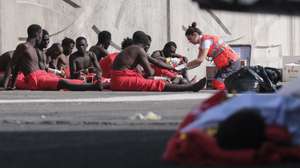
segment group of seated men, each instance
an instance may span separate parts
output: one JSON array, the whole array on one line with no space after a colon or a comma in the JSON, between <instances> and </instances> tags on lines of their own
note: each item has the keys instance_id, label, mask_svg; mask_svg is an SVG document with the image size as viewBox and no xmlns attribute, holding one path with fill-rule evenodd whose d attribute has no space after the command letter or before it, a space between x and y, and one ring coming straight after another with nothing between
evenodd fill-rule
<instances>
[{"instance_id":1,"label":"group of seated men","mask_svg":"<svg viewBox=\"0 0 300 168\"><path fill-rule=\"evenodd\" d=\"M176 54L177 45L173 42L168 42L161 51L155 51L151 56L146 53L150 47L151 41L151 37L143 31L136 31L131 38L125 38L122 43L122 51L109 54L107 50L111 43L111 34L107 31L103 31L98 34L98 43L87 50L88 45L86 37L78 37L75 42L72 38L64 38L61 43L54 43L48 48L50 37L48 32L39 25L33 24L27 28L28 37L27 41L18 45L14 51L8 51L0 56L0 73L1 87L8 89L37 90L59 90L84 91L109 89L115 91L198 91L204 88L206 81L206 77L196 82L189 80L186 69L178 69L177 66L188 61L186 57ZM73 52L75 45L77 50Z\"/></svg>"}]
</instances>

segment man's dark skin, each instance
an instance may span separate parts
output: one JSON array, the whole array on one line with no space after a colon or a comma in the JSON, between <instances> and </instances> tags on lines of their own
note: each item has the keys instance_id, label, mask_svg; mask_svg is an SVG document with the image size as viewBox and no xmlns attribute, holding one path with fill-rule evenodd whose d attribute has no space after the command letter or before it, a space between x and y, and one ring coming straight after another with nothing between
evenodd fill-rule
<instances>
[{"instance_id":1,"label":"man's dark skin","mask_svg":"<svg viewBox=\"0 0 300 168\"><path fill-rule=\"evenodd\" d=\"M158 66L158 67L174 71L177 71L174 67L168 64L167 64L161 60L159 59L148 56L148 61L154 65Z\"/></svg>"},{"instance_id":2,"label":"man's dark skin","mask_svg":"<svg viewBox=\"0 0 300 168\"><path fill-rule=\"evenodd\" d=\"M164 62L158 59L151 57L147 54L147 58L150 63L161 68L168 69L168 70L177 71L175 68L168 64L167 64ZM152 39L151 40L151 36L147 35L147 36L149 40L149 44L145 46L144 51L145 49L146 54L147 53L150 47Z\"/></svg>"},{"instance_id":3,"label":"man's dark skin","mask_svg":"<svg viewBox=\"0 0 300 168\"><path fill-rule=\"evenodd\" d=\"M75 46L75 42L73 41L66 43L62 42L63 52L64 55L67 56L67 57L71 55Z\"/></svg>"},{"instance_id":4,"label":"man's dark skin","mask_svg":"<svg viewBox=\"0 0 300 168\"><path fill-rule=\"evenodd\" d=\"M41 70L46 70L47 68L48 61L47 57L45 53L45 50L48 46L50 42L50 40L48 32L45 30L43 30L42 35L43 33L42 38L42 40L40 44L38 45L36 50L37 52L37 54L39 58L39 66Z\"/></svg>"},{"instance_id":5,"label":"man's dark skin","mask_svg":"<svg viewBox=\"0 0 300 168\"><path fill-rule=\"evenodd\" d=\"M118 55L124 54L124 56L118 56L115 61L112 68L115 70L132 69L134 69L137 65L142 66L143 69L145 73L145 77L153 76L154 75L154 71L151 67L149 62L152 61L160 65L161 61L156 60L149 57L146 52L149 50L151 41L150 43L150 40L149 43L144 45L140 44L141 45L133 45L127 48L122 52ZM123 59L119 61L118 59L119 57ZM140 60L140 63L138 63L138 60ZM135 62L132 61L136 60L135 61ZM164 65L163 63L162 66ZM146 69L144 68L147 67ZM128 56L128 60L127 58Z\"/></svg>"},{"instance_id":6,"label":"man's dark skin","mask_svg":"<svg viewBox=\"0 0 300 168\"><path fill-rule=\"evenodd\" d=\"M175 44L173 45L165 45L165 47L160 51L156 51L152 53L151 58L162 61L166 64L166 63L165 63L168 57L171 58L182 58L185 63L189 62L187 61L189 60L185 57L178 54L176 54L176 46L174 46ZM180 72L181 75L182 73L183 78L187 80L188 83L190 81L188 77L187 71L186 69L179 71L173 69L176 69L172 66L168 64L166 65L168 65L173 68L164 68L166 69L175 71Z\"/></svg>"},{"instance_id":7,"label":"man's dark skin","mask_svg":"<svg viewBox=\"0 0 300 168\"><path fill-rule=\"evenodd\" d=\"M76 45L77 51L70 56L69 64L70 64L71 79L80 79L81 74L85 71L90 68L93 68L96 75L96 80L101 79L102 71L101 69L98 61L95 54L86 50L88 46L86 39L83 38L79 40L76 40Z\"/></svg>"},{"instance_id":8,"label":"man's dark skin","mask_svg":"<svg viewBox=\"0 0 300 168\"><path fill-rule=\"evenodd\" d=\"M69 58L72 53L75 46L75 42L69 41L71 42L65 43L63 41L62 46L63 50L63 54L62 54L58 57L57 66L58 69L62 69L66 66L69 66Z\"/></svg>"},{"instance_id":9,"label":"man's dark skin","mask_svg":"<svg viewBox=\"0 0 300 168\"><path fill-rule=\"evenodd\" d=\"M19 71L23 73L26 76L32 73L33 72L40 70L39 63L39 58L37 54L35 46L39 46L41 44L42 38L42 30L41 28L37 28L38 25L32 25L27 29L30 30L30 28L35 26L35 29L32 30L30 34L28 31L28 38L26 42L18 45L13 55L11 63L12 75L12 81L8 87L8 89L15 89L16 81L17 76ZM58 84L58 88L56 89L67 89L75 91L96 90L101 90L102 88L101 82L94 85L83 85L73 84L69 82L66 80L61 79Z\"/></svg>"},{"instance_id":10,"label":"man's dark skin","mask_svg":"<svg viewBox=\"0 0 300 168\"><path fill-rule=\"evenodd\" d=\"M104 57L109 54L107 50L107 49L109 45L107 46L105 46L101 44L97 44L97 45L91 47L89 51L90 51L96 54L97 59L100 60Z\"/></svg>"},{"instance_id":11,"label":"man's dark skin","mask_svg":"<svg viewBox=\"0 0 300 168\"><path fill-rule=\"evenodd\" d=\"M168 64L167 64L161 60L151 57L147 54L148 51L150 47L151 43L151 38L148 34L147 36L149 40L149 43L145 45L144 50L147 56L148 62L149 62L154 65L158 67L174 71L178 71L175 68ZM142 67L138 65L137 68L137 70L141 72L142 74L143 68L140 68Z\"/></svg>"},{"instance_id":12,"label":"man's dark skin","mask_svg":"<svg viewBox=\"0 0 300 168\"><path fill-rule=\"evenodd\" d=\"M149 77L154 75L154 71L151 67L146 55L146 52L140 46L136 45L131 45L133 46L128 47L121 52L116 58L112 66L113 71L114 70L118 70L133 69L138 65L142 66L144 70L145 74L145 77Z\"/></svg>"},{"instance_id":13,"label":"man's dark skin","mask_svg":"<svg viewBox=\"0 0 300 168\"><path fill-rule=\"evenodd\" d=\"M96 55L96 57L98 60L99 61L104 57L108 55L110 53L107 50L111 43L111 36L109 32L107 31L103 31L99 33L98 37L98 41L96 45L93 46L88 50L92 52ZM109 38L107 37L108 35L109 37ZM102 35L105 34L104 36Z\"/></svg>"},{"instance_id":14,"label":"man's dark skin","mask_svg":"<svg viewBox=\"0 0 300 168\"><path fill-rule=\"evenodd\" d=\"M54 43L49 49L47 49L46 53L47 57L51 59L50 63L49 61L49 66L48 70L50 70L50 68L54 70L55 70L55 69L60 71L63 69L60 69L57 67L58 63L58 59L62 54L63 56L63 50L62 46L58 43ZM63 72L61 73L56 73L56 75L60 75L61 77L65 77L65 73Z\"/></svg>"},{"instance_id":15,"label":"man's dark skin","mask_svg":"<svg viewBox=\"0 0 300 168\"><path fill-rule=\"evenodd\" d=\"M159 59L163 61L166 61L166 58L170 57L171 58L183 58L184 62L188 63L188 59L185 57L178 54L176 54L176 49L177 49L176 47L171 45L172 46L167 46L162 49L164 50L159 51L155 51L151 56L151 57Z\"/></svg>"},{"instance_id":16,"label":"man's dark skin","mask_svg":"<svg viewBox=\"0 0 300 168\"><path fill-rule=\"evenodd\" d=\"M28 38L26 42L18 45L13 55L11 63L12 69L12 81L10 84L9 89L15 89L16 79L19 71L23 72L25 76L30 74L30 73L35 71L40 70L39 63L39 59L36 50L35 46L37 46L41 44L42 38L42 30L41 30L36 33L36 37L34 38Z\"/></svg>"},{"instance_id":17,"label":"man's dark skin","mask_svg":"<svg viewBox=\"0 0 300 168\"><path fill-rule=\"evenodd\" d=\"M164 60L154 57L150 56L147 54L147 58L150 63L158 67L172 71L177 72L179 72L175 69L176 68L166 63L165 62ZM176 77L177 78L171 79L173 84L174 83L179 84L189 83L189 80L180 78ZM148 34L147 36L150 42L145 48L145 52L147 53L149 49L151 44L151 38ZM141 69L138 65L138 70L141 71L140 69Z\"/></svg>"},{"instance_id":18,"label":"man's dark skin","mask_svg":"<svg viewBox=\"0 0 300 168\"><path fill-rule=\"evenodd\" d=\"M14 51L9 51L5 53L0 56L0 71L4 72L3 75L0 76L0 87L2 87L7 88L7 87L9 80L10 64L13 54Z\"/></svg>"},{"instance_id":19,"label":"man's dark skin","mask_svg":"<svg viewBox=\"0 0 300 168\"><path fill-rule=\"evenodd\" d=\"M149 61L148 63L148 58L146 52L150 45L150 41L148 39L148 42L144 44L139 43L135 43L135 45L132 45L124 49L116 58L112 66L113 71L114 70L118 70L135 69L139 64L144 70L145 78L148 78L154 75L154 71L151 67ZM165 91L198 91L204 87L206 82L205 78L201 79L201 80L194 84L187 84L179 85L166 83L164 90Z\"/></svg>"}]
</instances>

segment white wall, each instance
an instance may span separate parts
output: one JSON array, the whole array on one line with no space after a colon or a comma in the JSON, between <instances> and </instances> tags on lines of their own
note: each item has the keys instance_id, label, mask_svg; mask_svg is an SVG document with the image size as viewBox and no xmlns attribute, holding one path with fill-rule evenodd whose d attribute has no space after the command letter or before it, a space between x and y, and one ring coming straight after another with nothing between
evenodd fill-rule
<instances>
[{"instance_id":1,"label":"white wall","mask_svg":"<svg viewBox=\"0 0 300 168\"><path fill-rule=\"evenodd\" d=\"M26 29L29 24L36 23L41 25L52 34L56 34L51 38L52 42L60 42L62 38L67 37L75 38L82 35L88 38L90 46L97 42L97 34L91 29L94 24L101 30L109 30L112 34L113 41L120 45L123 38L127 37L131 37L133 32L137 30L142 30L151 35L153 40L150 51L161 49L168 39L168 32L170 35L170 39L174 41L178 44L178 52L187 56L191 59L196 57L197 53L197 46L190 45L186 40L182 26L187 26L195 20L198 24L199 28L205 33L219 34L227 39L234 39L238 37L244 37L233 43L240 44L253 44L253 55L252 64L258 64L268 66L281 67L281 54L285 56L296 55L300 55L300 21L299 17L259 14L250 14L213 11L233 35L228 35L224 31L210 15L207 11L198 9L198 5L190 1L176 0L73 0L81 8L74 8L62 0L0 0L0 53L14 49L19 41L19 37L26 37ZM199 78L205 75L205 64L191 71L191 75L198 75ZM270 46L271 45L281 45L281 47L259 49L258 47ZM170 3L170 8L169 19L167 13L167 1ZM170 24L170 29L168 29L168 21Z\"/></svg>"}]
</instances>

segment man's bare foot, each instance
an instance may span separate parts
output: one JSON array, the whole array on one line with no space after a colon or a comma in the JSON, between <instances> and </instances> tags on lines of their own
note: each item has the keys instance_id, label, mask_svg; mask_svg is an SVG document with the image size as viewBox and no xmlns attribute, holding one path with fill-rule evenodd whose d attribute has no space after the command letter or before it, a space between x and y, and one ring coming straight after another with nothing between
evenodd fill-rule
<instances>
[{"instance_id":1,"label":"man's bare foot","mask_svg":"<svg viewBox=\"0 0 300 168\"><path fill-rule=\"evenodd\" d=\"M195 92L197 92L205 87L206 83L206 78L202 78L202 79L197 82L198 83L193 84L192 90Z\"/></svg>"}]
</instances>

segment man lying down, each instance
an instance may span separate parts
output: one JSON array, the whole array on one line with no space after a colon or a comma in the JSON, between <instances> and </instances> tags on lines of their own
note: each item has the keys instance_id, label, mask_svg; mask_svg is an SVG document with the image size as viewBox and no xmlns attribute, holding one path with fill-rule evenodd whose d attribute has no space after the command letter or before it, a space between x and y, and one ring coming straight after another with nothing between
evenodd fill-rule
<instances>
[{"instance_id":1,"label":"man lying down","mask_svg":"<svg viewBox=\"0 0 300 168\"><path fill-rule=\"evenodd\" d=\"M250 93L234 97L218 105L211 108L197 116L197 119L181 130L183 132L187 132L193 129L198 128L206 130L214 130L216 139L219 146L225 149L257 148L264 142L265 126L270 125L275 125L287 128L292 137L292 145L300 145L300 101L299 97L295 97L295 95L300 96L299 88L293 87L300 79L290 83L282 88L275 94L265 94L265 95Z\"/></svg>"},{"instance_id":2,"label":"man lying down","mask_svg":"<svg viewBox=\"0 0 300 168\"><path fill-rule=\"evenodd\" d=\"M226 100L226 93L223 91L217 93L194 108L185 118L182 122L174 135L168 141L163 157L163 161L173 162L183 164L212 165L222 165L226 164L233 165L240 165L261 164L300 161L300 111L299 87L295 87L300 79L299 79L281 88L276 94L263 94L248 93L230 98Z\"/></svg>"}]
</instances>

